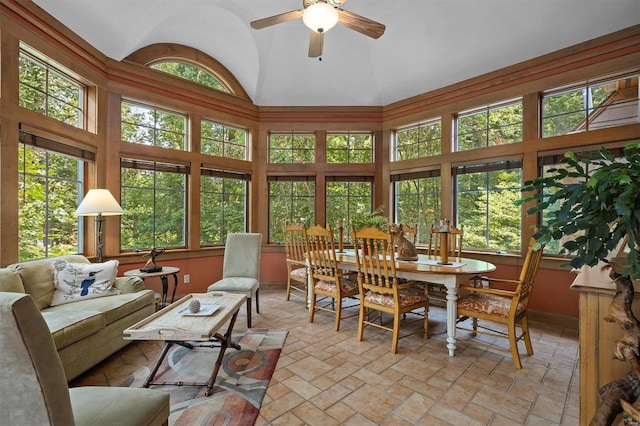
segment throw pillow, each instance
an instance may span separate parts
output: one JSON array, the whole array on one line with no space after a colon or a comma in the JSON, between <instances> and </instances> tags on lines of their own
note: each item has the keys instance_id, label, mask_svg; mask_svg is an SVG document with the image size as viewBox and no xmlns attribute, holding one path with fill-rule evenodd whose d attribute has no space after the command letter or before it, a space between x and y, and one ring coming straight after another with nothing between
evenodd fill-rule
<instances>
[{"instance_id":1,"label":"throw pillow","mask_svg":"<svg viewBox=\"0 0 640 426\"><path fill-rule=\"evenodd\" d=\"M117 273L118 261L112 260L102 263L72 263L62 260L53 263L54 273L54 280L55 290L51 304L53 306L94 298L120 294L119 290L113 287Z\"/></svg>"}]
</instances>

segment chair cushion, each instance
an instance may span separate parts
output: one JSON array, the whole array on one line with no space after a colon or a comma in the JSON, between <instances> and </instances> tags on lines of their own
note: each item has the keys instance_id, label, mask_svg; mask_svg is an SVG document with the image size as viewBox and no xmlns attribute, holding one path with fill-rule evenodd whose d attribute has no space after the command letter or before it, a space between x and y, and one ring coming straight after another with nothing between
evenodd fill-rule
<instances>
[{"instance_id":1,"label":"chair cushion","mask_svg":"<svg viewBox=\"0 0 640 426\"><path fill-rule=\"evenodd\" d=\"M407 307L422 302L428 302L429 298L423 289L415 288L408 288L399 290L399 299L401 307ZM394 307L395 304L393 294L383 294L370 291L365 295L364 302L370 303L388 307Z\"/></svg>"},{"instance_id":2,"label":"chair cushion","mask_svg":"<svg viewBox=\"0 0 640 426\"><path fill-rule=\"evenodd\" d=\"M306 280L307 278L307 269L303 267L304 268L297 268L292 270L290 274L291 277L295 279L302 280Z\"/></svg>"},{"instance_id":3,"label":"chair cushion","mask_svg":"<svg viewBox=\"0 0 640 426\"><path fill-rule=\"evenodd\" d=\"M316 282L315 289L336 294L336 287L334 282L320 280ZM352 292L357 290L358 286L357 282L343 277L341 281L341 287L343 292Z\"/></svg>"},{"instance_id":4,"label":"chair cushion","mask_svg":"<svg viewBox=\"0 0 640 426\"><path fill-rule=\"evenodd\" d=\"M237 277L231 277L229 278L224 278L209 286L207 290L208 292L217 291L225 291L233 293L245 294L249 299L259 289L259 280L253 278Z\"/></svg>"},{"instance_id":5,"label":"chair cushion","mask_svg":"<svg viewBox=\"0 0 640 426\"><path fill-rule=\"evenodd\" d=\"M73 410L73 414L76 426L87 425L118 425L122 426L161 425L167 420L170 413L170 398L168 394L159 390L140 388L106 387L83 386L69 389L69 393Z\"/></svg>"},{"instance_id":6,"label":"chair cushion","mask_svg":"<svg viewBox=\"0 0 640 426\"><path fill-rule=\"evenodd\" d=\"M457 303L458 309L462 309L496 316L507 317L511 306L512 299L496 295L484 293L474 292L458 299ZM515 315L519 315L524 310L524 306L519 302Z\"/></svg>"},{"instance_id":7,"label":"chair cushion","mask_svg":"<svg viewBox=\"0 0 640 426\"><path fill-rule=\"evenodd\" d=\"M15 270L4 268L0 268L0 291L5 292L21 293L25 293L25 289L19 274Z\"/></svg>"}]
</instances>

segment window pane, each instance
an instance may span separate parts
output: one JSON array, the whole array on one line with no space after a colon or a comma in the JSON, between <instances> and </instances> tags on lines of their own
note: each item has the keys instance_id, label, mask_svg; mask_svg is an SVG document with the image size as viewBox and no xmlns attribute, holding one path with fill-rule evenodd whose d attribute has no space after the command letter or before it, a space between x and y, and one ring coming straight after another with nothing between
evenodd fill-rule
<instances>
[{"instance_id":1,"label":"window pane","mask_svg":"<svg viewBox=\"0 0 640 426\"><path fill-rule=\"evenodd\" d=\"M371 182L327 182L326 187L326 212L327 224L331 224L334 229L335 236L338 238L337 228L339 219L343 221L345 242L350 241L352 218L360 213L371 211L371 207L373 202L373 188Z\"/></svg>"},{"instance_id":2,"label":"window pane","mask_svg":"<svg viewBox=\"0 0 640 426\"><path fill-rule=\"evenodd\" d=\"M623 125L637 123L639 119L638 108L639 103L638 76L634 75L604 82L581 86L566 90L553 90L546 93L542 100L542 137L549 137Z\"/></svg>"},{"instance_id":3,"label":"window pane","mask_svg":"<svg viewBox=\"0 0 640 426\"><path fill-rule=\"evenodd\" d=\"M201 245L224 245L228 232L246 232L246 182L242 180L203 175L201 179L201 195L200 218L201 226L200 241Z\"/></svg>"},{"instance_id":4,"label":"window pane","mask_svg":"<svg viewBox=\"0 0 640 426\"><path fill-rule=\"evenodd\" d=\"M456 138L458 151L462 151L518 142L522 142L522 123L523 119L522 102L518 100L496 105L489 105L472 111L460 113L457 119L457 131Z\"/></svg>"},{"instance_id":5,"label":"window pane","mask_svg":"<svg viewBox=\"0 0 640 426\"><path fill-rule=\"evenodd\" d=\"M57 120L75 127L83 128L84 94L87 88L71 78L60 70L54 68L26 51L27 46L22 44L19 59L19 105L26 108L46 115Z\"/></svg>"},{"instance_id":6,"label":"window pane","mask_svg":"<svg viewBox=\"0 0 640 426\"><path fill-rule=\"evenodd\" d=\"M326 150L327 163L371 163L373 156L373 148L372 135L369 133L348 133L344 134L327 134L327 152Z\"/></svg>"},{"instance_id":7,"label":"window pane","mask_svg":"<svg viewBox=\"0 0 640 426\"><path fill-rule=\"evenodd\" d=\"M155 247L184 247L186 239L185 234L186 206L186 175L181 173L152 170L134 169L123 167L121 171L121 203L124 213L121 219L121 250L148 249Z\"/></svg>"},{"instance_id":8,"label":"window pane","mask_svg":"<svg viewBox=\"0 0 640 426\"><path fill-rule=\"evenodd\" d=\"M430 226L439 222L441 206L440 198L441 180L439 176L434 177L404 180L395 183L396 223L403 223L411 226L418 225L418 243L424 244L428 243Z\"/></svg>"},{"instance_id":9,"label":"window pane","mask_svg":"<svg viewBox=\"0 0 640 426\"><path fill-rule=\"evenodd\" d=\"M274 163L313 163L315 160L315 134L283 133L273 133L269 135L269 162Z\"/></svg>"},{"instance_id":10,"label":"window pane","mask_svg":"<svg viewBox=\"0 0 640 426\"><path fill-rule=\"evenodd\" d=\"M246 160L246 131L226 126L202 119L201 128L201 152L207 154L243 160Z\"/></svg>"},{"instance_id":11,"label":"window pane","mask_svg":"<svg viewBox=\"0 0 640 426\"><path fill-rule=\"evenodd\" d=\"M127 101L121 101L121 139L129 142L161 147L171 149L184 150L186 146L186 116L181 114L157 109L155 107L138 104Z\"/></svg>"},{"instance_id":12,"label":"window pane","mask_svg":"<svg viewBox=\"0 0 640 426\"><path fill-rule=\"evenodd\" d=\"M210 73L199 67L188 63L177 61L168 61L149 65L149 67L178 77L224 92L228 92L228 90L221 84L219 80Z\"/></svg>"},{"instance_id":13,"label":"window pane","mask_svg":"<svg viewBox=\"0 0 640 426\"><path fill-rule=\"evenodd\" d=\"M516 251L520 250L521 222L521 208L514 205L514 201L521 198L520 188L522 184L521 168L510 169L460 174L456 175L457 195L457 226L464 225L465 229L464 246L468 248L483 249Z\"/></svg>"},{"instance_id":14,"label":"window pane","mask_svg":"<svg viewBox=\"0 0 640 426\"><path fill-rule=\"evenodd\" d=\"M419 125L415 127L397 130L395 137L395 160L399 161L441 154L441 119L436 119Z\"/></svg>"},{"instance_id":15,"label":"window pane","mask_svg":"<svg viewBox=\"0 0 640 426\"><path fill-rule=\"evenodd\" d=\"M83 167L83 162L75 158L22 144L20 146L18 162L19 166L18 245L20 261L72 254L81 252L78 236L80 232L79 225L80 221L75 213L83 186L81 171Z\"/></svg>"},{"instance_id":16,"label":"window pane","mask_svg":"<svg viewBox=\"0 0 640 426\"><path fill-rule=\"evenodd\" d=\"M269 242L283 242L282 227L290 223L304 224L308 226L315 224L315 182L303 181L271 181L269 184Z\"/></svg>"}]
</instances>

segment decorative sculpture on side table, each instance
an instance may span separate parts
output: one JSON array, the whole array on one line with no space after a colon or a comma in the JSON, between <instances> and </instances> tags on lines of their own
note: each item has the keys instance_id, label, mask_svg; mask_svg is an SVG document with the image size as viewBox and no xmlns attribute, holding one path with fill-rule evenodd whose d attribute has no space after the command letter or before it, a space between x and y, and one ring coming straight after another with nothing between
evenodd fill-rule
<instances>
[{"instance_id":1,"label":"decorative sculpture on side table","mask_svg":"<svg viewBox=\"0 0 640 426\"><path fill-rule=\"evenodd\" d=\"M149 273L162 271L162 267L156 264L156 260L158 256L166 251L166 247L159 248L153 247L149 253L143 255L143 257L150 257L144 267L140 268L140 272Z\"/></svg>"},{"instance_id":2,"label":"decorative sculpture on side table","mask_svg":"<svg viewBox=\"0 0 640 426\"><path fill-rule=\"evenodd\" d=\"M391 235L393 240L393 244L397 247L397 259L407 261L414 261L418 260L417 250L414 244L405 237L404 232L402 225L394 224L389 224L389 232Z\"/></svg>"}]
</instances>

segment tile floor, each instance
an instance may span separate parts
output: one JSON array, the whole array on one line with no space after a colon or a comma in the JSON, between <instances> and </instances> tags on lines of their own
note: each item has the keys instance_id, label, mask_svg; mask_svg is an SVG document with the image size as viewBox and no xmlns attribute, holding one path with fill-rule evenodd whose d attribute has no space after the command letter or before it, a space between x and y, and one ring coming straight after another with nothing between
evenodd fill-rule
<instances>
[{"instance_id":1,"label":"tile floor","mask_svg":"<svg viewBox=\"0 0 640 426\"><path fill-rule=\"evenodd\" d=\"M510 355L495 350L459 342L455 357L449 357L445 348L446 326L444 309L432 307L429 314L429 339L424 341L419 334L400 340L398 354L390 354L390 332L367 328L362 343L356 340L357 318L344 319L338 333L333 332L333 316L326 312L317 312L314 324L307 323L307 312L301 300L285 301L284 289L262 289L260 293L261 314L253 314L253 328L287 329L289 333L275 372L262 405L258 425L578 425L579 400L578 391L578 331L534 322L530 324L535 355L528 358L521 342L522 371L515 370ZM158 342L135 342L73 381L71 385L115 385L122 382L137 365L155 359L161 348ZM246 310L242 307L236 325L236 330L246 327ZM500 339L496 344L507 349L507 342Z\"/></svg>"}]
</instances>

